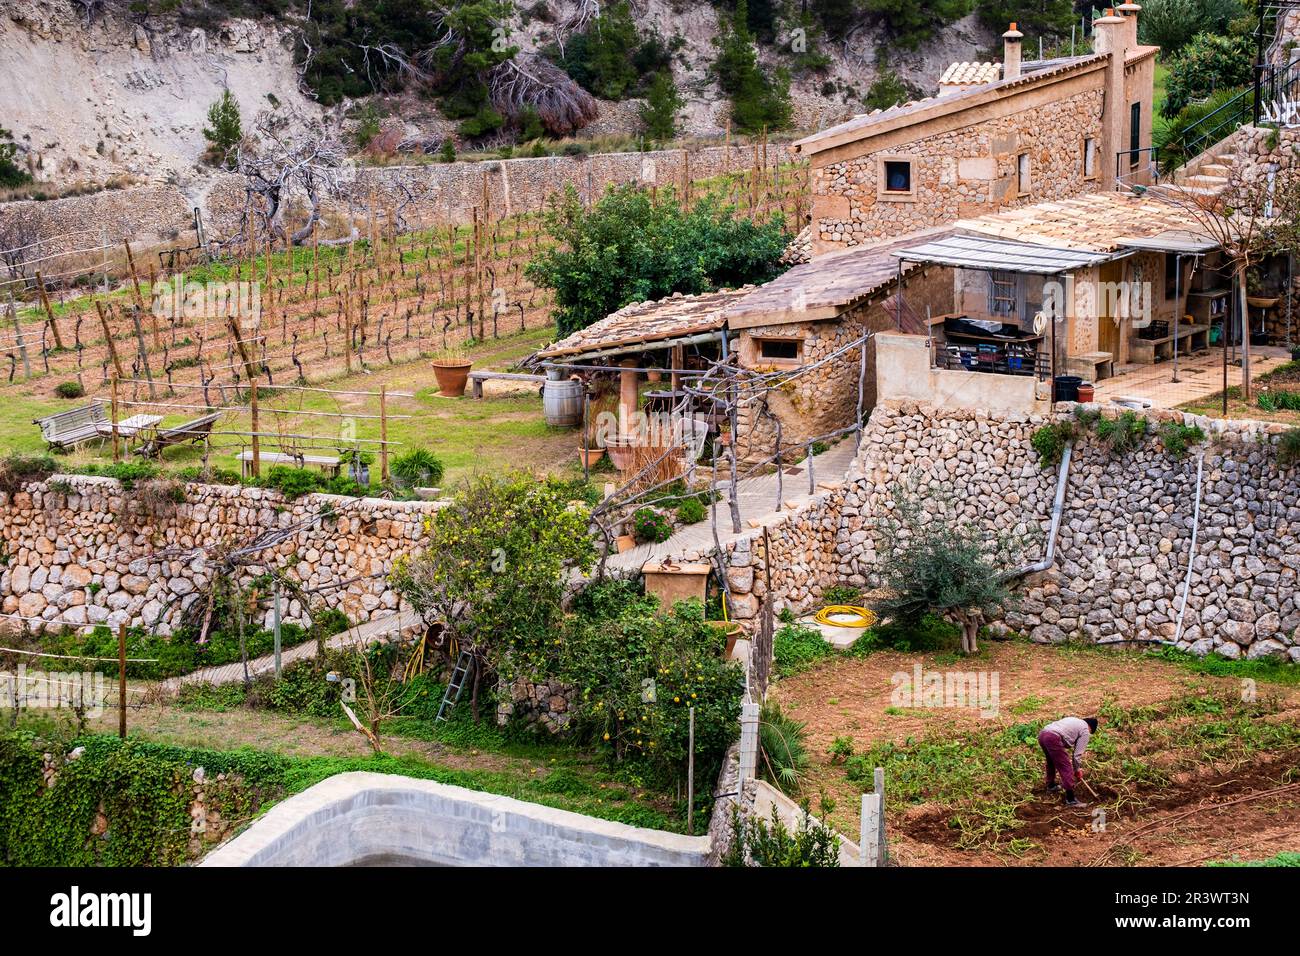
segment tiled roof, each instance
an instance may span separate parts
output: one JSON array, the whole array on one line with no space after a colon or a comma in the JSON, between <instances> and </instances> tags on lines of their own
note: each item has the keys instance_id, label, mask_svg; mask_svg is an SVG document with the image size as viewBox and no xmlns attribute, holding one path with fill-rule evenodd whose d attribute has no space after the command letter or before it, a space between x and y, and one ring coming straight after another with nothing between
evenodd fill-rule
<instances>
[{"instance_id":1,"label":"tiled roof","mask_svg":"<svg viewBox=\"0 0 1300 956\"><path fill-rule=\"evenodd\" d=\"M940 85L958 85L985 84L995 82L1001 79L1002 73L1002 64L993 62L963 62L953 62L946 68L939 81Z\"/></svg>"},{"instance_id":2,"label":"tiled roof","mask_svg":"<svg viewBox=\"0 0 1300 956\"><path fill-rule=\"evenodd\" d=\"M951 229L944 227L820 256L804 264L796 266L777 278L728 303L724 311L729 327L740 328L794 321L810 321L830 318L892 283L899 274L899 261L891 253L895 250L950 234ZM902 272L905 276L918 263L904 263Z\"/></svg>"},{"instance_id":3,"label":"tiled roof","mask_svg":"<svg viewBox=\"0 0 1300 956\"><path fill-rule=\"evenodd\" d=\"M738 289L693 295L675 294L664 299L631 304L619 310L537 353L538 358L551 358L583 354L651 342L674 339L719 329L725 325L724 306L754 291L753 285Z\"/></svg>"},{"instance_id":4,"label":"tiled roof","mask_svg":"<svg viewBox=\"0 0 1300 956\"><path fill-rule=\"evenodd\" d=\"M1107 252L1123 247L1125 238L1147 238L1173 231L1204 234L1206 230L1191 213L1176 205L1147 195L1141 196L1119 192L1100 192L1063 200L1039 203L957 222L958 230L1063 248Z\"/></svg>"},{"instance_id":5,"label":"tiled roof","mask_svg":"<svg viewBox=\"0 0 1300 956\"><path fill-rule=\"evenodd\" d=\"M1063 59L1051 67L1004 80L999 80L958 92L923 99L884 110L856 116L849 120L803 138L791 145L798 151L816 151L828 147L824 143L829 140L835 141L832 145L861 138L850 134L868 134L874 126L892 120L921 114L931 109L939 110L942 114L963 108L967 104L974 106L979 98L990 92L1008 91L1056 77L1087 65L1102 63L1108 58L1105 53Z\"/></svg>"}]
</instances>

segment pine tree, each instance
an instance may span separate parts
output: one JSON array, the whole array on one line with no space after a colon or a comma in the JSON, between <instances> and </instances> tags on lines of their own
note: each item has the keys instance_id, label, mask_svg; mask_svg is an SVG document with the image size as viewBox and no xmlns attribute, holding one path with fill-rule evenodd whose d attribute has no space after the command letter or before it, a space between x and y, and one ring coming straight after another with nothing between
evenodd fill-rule
<instances>
[{"instance_id":1,"label":"pine tree","mask_svg":"<svg viewBox=\"0 0 1300 956\"><path fill-rule=\"evenodd\" d=\"M243 136L241 116L238 103L227 88L220 98L210 106L207 114L209 126L205 127L202 132L208 143L207 157L213 164L233 168L236 160L235 151Z\"/></svg>"},{"instance_id":2,"label":"pine tree","mask_svg":"<svg viewBox=\"0 0 1300 956\"><path fill-rule=\"evenodd\" d=\"M776 70L769 78L760 70L753 36L749 29L747 0L739 0L732 20L720 37L714 39L719 51L712 68L720 86L732 101L732 121L739 132L756 133L763 129L774 130L789 127L793 115L789 92L789 73L784 68Z\"/></svg>"},{"instance_id":3,"label":"pine tree","mask_svg":"<svg viewBox=\"0 0 1300 956\"><path fill-rule=\"evenodd\" d=\"M639 114L649 138L663 142L671 140L677 133L677 115L683 105L683 100L669 71L665 70L655 74L647 92L646 103Z\"/></svg>"}]
</instances>

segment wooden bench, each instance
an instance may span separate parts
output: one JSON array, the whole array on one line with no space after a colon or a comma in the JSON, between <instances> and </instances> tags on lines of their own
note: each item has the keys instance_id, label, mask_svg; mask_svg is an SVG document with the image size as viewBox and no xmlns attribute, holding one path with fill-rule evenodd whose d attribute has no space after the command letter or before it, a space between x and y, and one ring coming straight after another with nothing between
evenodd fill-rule
<instances>
[{"instance_id":1,"label":"wooden bench","mask_svg":"<svg viewBox=\"0 0 1300 956\"><path fill-rule=\"evenodd\" d=\"M221 413L217 412L208 414L173 427L157 430L153 437L144 442L137 451L139 455L150 458L158 457L165 448L186 442L202 441L210 435L213 426L219 418Z\"/></svg>"},{"instance_id":2,"label":"wooden bench","mask_svg":"<svg viewBox=\"0 0 1300 956\"><path fill-rule=\"evenodd\" d=\"M483 399L483 381L493 379L502 380L532 382L541 385L545 383L546 377L542 375L485 371L473 371L469 373L472 390L472 397L476 399Z\"/></svg>"},{"instance_id":3,"label":"wooden bench","mask_svg":"<svg viewBox=\"0 0 1300 956\"><path fill-rule=\"evenodd\" d=\"M1152 364L1172 358L1175 338L1179 341L1179 351L1184 354L1208 348L1209 324L1180 324L1176 335L1171 333L1155 338L1130 337L1130 358L1134 363L1145 364Z\"/></svg>"},{"instance_id":4,"label":"wooden bench","mask_svg":"<svg viewBox=\"0 0 1300 956\"><path fill-rule=\"evenodd\" d=\"M42 436L50 449L70 449L83 442L100 438L99 426L109 421L102 401L96 399L91 404L33 421L40 427Z\"/></svg>"},{"instance_id":5,"label":"wooden bench","mask_svg":"<svg viewBox=\"0 0 1300 956\"><path fill-rule=\"evenodd\" d=\"M1112 353L1099 351L1084 354L1067 356L1065 360L1066 373L1079 376L1085 381L1096 382L1113 376L1114 358Z\"/></svg>"},{"instance_id":6,"label":"wooden bench","mask_svg":"<svg viewBox=\"0 0 1300 956\"><path fill-rule=\"evenodd\" d=\"M309 466L316 467L333 477L338 475L340 468L340 458L335 456L296 454L262 451L259 455L259 463L263 466L284 464L304 468ZM251 449L245 449L240 452L241 469L244 477L248 477L252 471L253 454Z\"/></svg>"}]
</instances>

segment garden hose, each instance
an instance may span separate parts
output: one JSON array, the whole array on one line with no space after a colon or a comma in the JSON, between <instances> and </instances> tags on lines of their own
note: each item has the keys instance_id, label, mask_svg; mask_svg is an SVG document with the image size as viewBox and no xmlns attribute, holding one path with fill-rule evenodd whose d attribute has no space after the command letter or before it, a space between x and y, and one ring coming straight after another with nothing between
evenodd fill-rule
<instances>
[{"instance_id":1,"label":"garden hose","mask_svg":"<svg viewBox=\"0 0 1300 956\"><path fill-rule=\"evenodd\" d=\"M813 619L820 624L842 627L860 627L869 628L877 622L877 615L866 607L853 605L828 605L818 610Z\"/></svg>"}]
</instances>

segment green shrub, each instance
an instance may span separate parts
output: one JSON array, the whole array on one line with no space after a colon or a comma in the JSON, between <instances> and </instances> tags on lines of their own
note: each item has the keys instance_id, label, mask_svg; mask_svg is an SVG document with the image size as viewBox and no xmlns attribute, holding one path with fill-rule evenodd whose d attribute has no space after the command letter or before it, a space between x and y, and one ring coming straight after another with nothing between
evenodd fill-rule
<instances>
[{"instance_id":1,"label":"green shrub","mask_svg":"<svg viewBox=\"0 0 1300 956\"><path fill-rule=\"evenodd\" d=\"M1271 412L1281 411L1300 411L1300 392L1281 390L1263 390L1258 394L1257 404L1263 410Z\"/></svg>"},{"instance_id":2,"label":"green shrub","mask_svg":"<svg viewBox=\"0 0 1300 956\"><path fill-rule=\"evenodd\" d=\"M1296 464L1300 464L1300 428L1294 428L1280 435L1277 454L1279 465L1287 469Z\"/></svg>"},{"instance_id":3,"label":"green shrub","mask_svg":"<svg viewBox=\"0 0 1300 956\"><path fill-rule=\"evenodd\" d=\"M57 464L54 458L48 454L32 455L13 453L0 461L0 492L12 494L28 483L44 481L57 471Z\"/></svg>"},{"instance_id":4,"label":"green shrub","mask_svg":"<svg viewBox=\"0 0 1300 956\"><path fill-rule=\"evenodd\" d=\"M655 781L671 787L685 782L690 708L695 710L696 780L714 779L727 748L737 738L743 675L737 663L722 660L723 645L715 628L706 622L699 602L683 601L664 611L654 597L635 594L635 588L619 582L602 582L589 587L574 603L575 613L566 620L553 675L578 691L573 707L578 735L591 739L614 761L639 765Z\"/></svg>"},{"instance_id":5,"label":"green shrub","mask_svg":"<svg viewBox=\"0 0 1300 956\"><path fill-rule=\"evenodd\" d=\"M633 535L638 542L649 542L660 543L668 540L672 535L672 526L662 513L652 508L640 508L632 514L632 525Z\"/></svg>"},{"instance_id":6,"label":"green shrub","mask_svg":"<svg viewBox=\"0 0 1300 956\"><path fill-rule=\"evenodd\" d=\"M684 500L679 503L676 510L678 520L684 525L696 524L706 519L707 515L706 504L697 498L692 497Z\"/></svg>"},{"instance_id":7,"label":"green shrub","mask_svg":"<svg viewBox=\"0 0 1300 956\"><path fill-rule=\"evenodd\" d=\"M1126 410L1114 418L1103 417L1096 422L1095 429L1096 436L1112 455L1121 457L1131 453L1139 446L1147 433L1148 424L1146 419L1134 411Z\"/></svg>"},{"instance_id":8,"label":"green shrub","mask_svg":"<svg viewBox=\"0 0 1300 956\"><path fill-rule=\"evenodd\" d=\"M859 606L862 596L862 592L860 588L844 584L838 584L826 588L822 596L822 604L826 606L833 605Z\"/></svg>"},{"instance_id":9,"label":"green shrub","mask_svg":"<svg viewBox=\"0 0 1300 956\"><path fill-rule=\"evenodd\" d=\"M676 135L678 127L677 117L684 105L684 101L680 94L674 81L670 70L664 69L655 74L646 93L646 101L639 114L647 136L654 140L663 142L671 140Z\"/></svg>"},{"instance_id":10,"label":"green shrub","mask_svg":"<svg viewBox=\"0 0 1300 956\"><path fill-rule=\"evenodd\" d=\"M759 818L742 819L733 807L732 828L732 839L722 862L725 867L753 867L830 868L839 867L839 837L831 830L812 818L805 807L794 834L789 832L773 806L770 824Z\"/></svg>"},{"instance_id":11,"label":"green shrub","mask_svg":"<svg viewBox=\"0 0 1300 956\"><path fill-rule=\"evenodd\" d=\"M1205 441L1205 432L1198 426L1189 426L1179 422L1167 421L1160 424L1158 434L1168 454L1175 459L1181 459L1187 454L1189 447Z\"/></svg>"},{"instance_id":12,"label":"green shrub","mask_svg":"<svg viewBox=\"0 0 1300 956\"><path fill-rule=\"evenodd\" d=\"M394 479L408 487L420 485L437 485L442 482L445 472L443 462L430 452L421 448L415 448L397 457L391 463L391 473Z\"/></svg>"},{"instance_id":13,"label":"green shrub","mask_svg":"<svg viewBox=\"0 0 1300 956\"><path fill-rule=\"evenodd\" d=\"M773 641L773 653L776 672L781 676L789 676L805 670L818 661L832 654L834 650L817 629L797 623L787 623L776 631Z\"/></svg>"},{"instance_id":14,"label":"green shrub","mask_svg":"<svg viewBox=\"0 0 1300 956\"><path fill-rule=\"evenodd\" d=\"M776 702L764 703L760 717L760 758L763 772L774 785L787 794L792 793L800 789L809 760L806 749L806 724L796 720L783 713Z\"/></svg>"},{"instance_id":15,"label":"green shrub","mask_svg":"<svg viewBox=\"0 0 1300 956\"><path fill-rule=\"evenodd\" d=\"M863 102L864 107L869 111L889 109L908 101L921 98L924 94L913 85L901 79L893 69L884 69L878 75L868 90Z\"/></svg>"},{"instance_id":16,"label":"green shrub","mask_svg":"<svg viewBox=\"0 0 1300 956\"><path fill-rule=\"evenodd\" d=\"M188 466L175 471L177 479L184 482L220 484L225 485L240 485L245 481L240 474L232 470L215 467L211 467L206 470L201 466Z\"/></svg>"},{"instance_id":17,"label":"green shrub","mask_svg":"<svg viewBox=\"0 0 1300 956\"><path fill-rule=\"evenodd\" d=\"M72 380L59 383L55 388L55 393L58 397L66 399L76 399L85 396L85 389L79 381Z\"/></svg>"},{"instance_id":18,"label":"green shrub","mask_svg":"<svg viewBox=\"0 0 1300 956\"><path fill-rule=\"evenodd\" d=\"M1031 436L1031 444L1039 457L1040 464L1044 469L1057 467L1061 462L1066 444L1074 440L1077 434L1077 429L1074 423L1069 421L1058 421L1038 428Z\"/></svg>"},{"instance_id":19,"label":"green shrub","mask_svg":"<svg viewBox=\"0 0 1300 956\"><path fill-rule=\"evenodd\" d=\"M79 469L79 473L89 475L116 479L124 490L132 490L137 483L157 478L160 472L158 466L150 462L140 461L125 461L108 464L91 463Z\"/></svg>"},{"instance_id":20,"label":"green shrub","mask_svg":"<svg viewBox=\"0 0 1300 956\"><path fill-rule=\"evenodd\" d=\"M224 89L221 97L210 106L207 115L208 125L201 131L208 144L206 158L214 165L234 168L236 161L236 151L243 137L242 125L239 106L229 89Z\"/></svg>"},{"instance_id":21,"label":"green shrub","mask_svg":"<svg viewBox=\"0 0 1300 956\"><path fill-rule=\"evenodd\" d=\"M956 625L934 614L926 614L914 623L898 620L893 620L875 627L863 637L872 636L874 645L905 652L923 652L952 649L959 642L960 630Z\"/></svg>"},{"instance_id":22,"label":"green shrub","mask_svg":"<svg viewBox=\"0 0 1300 956\"><path fill-rule=\"evenodd\" d=\"M14 188L31 182L32 177L28 172L20 167L15 160L18 148L13 141L11 132L0 126L0 187L7 188Z\"/></svg>"},{"instance_id":23,"label":"green shrub","mask_svg":"<svg viewBox=\"0 0 1300 956\"><path fill-rule=\"evenodd\" d=\"M1165 102L1161 110L1164 116L1173 117L1194 101L1203 99L1218 91L1247 86L1253 81L1254 45L1251 36L1202 33L1193 38L1169 64Z\"/></svg>"}]
</instances>

